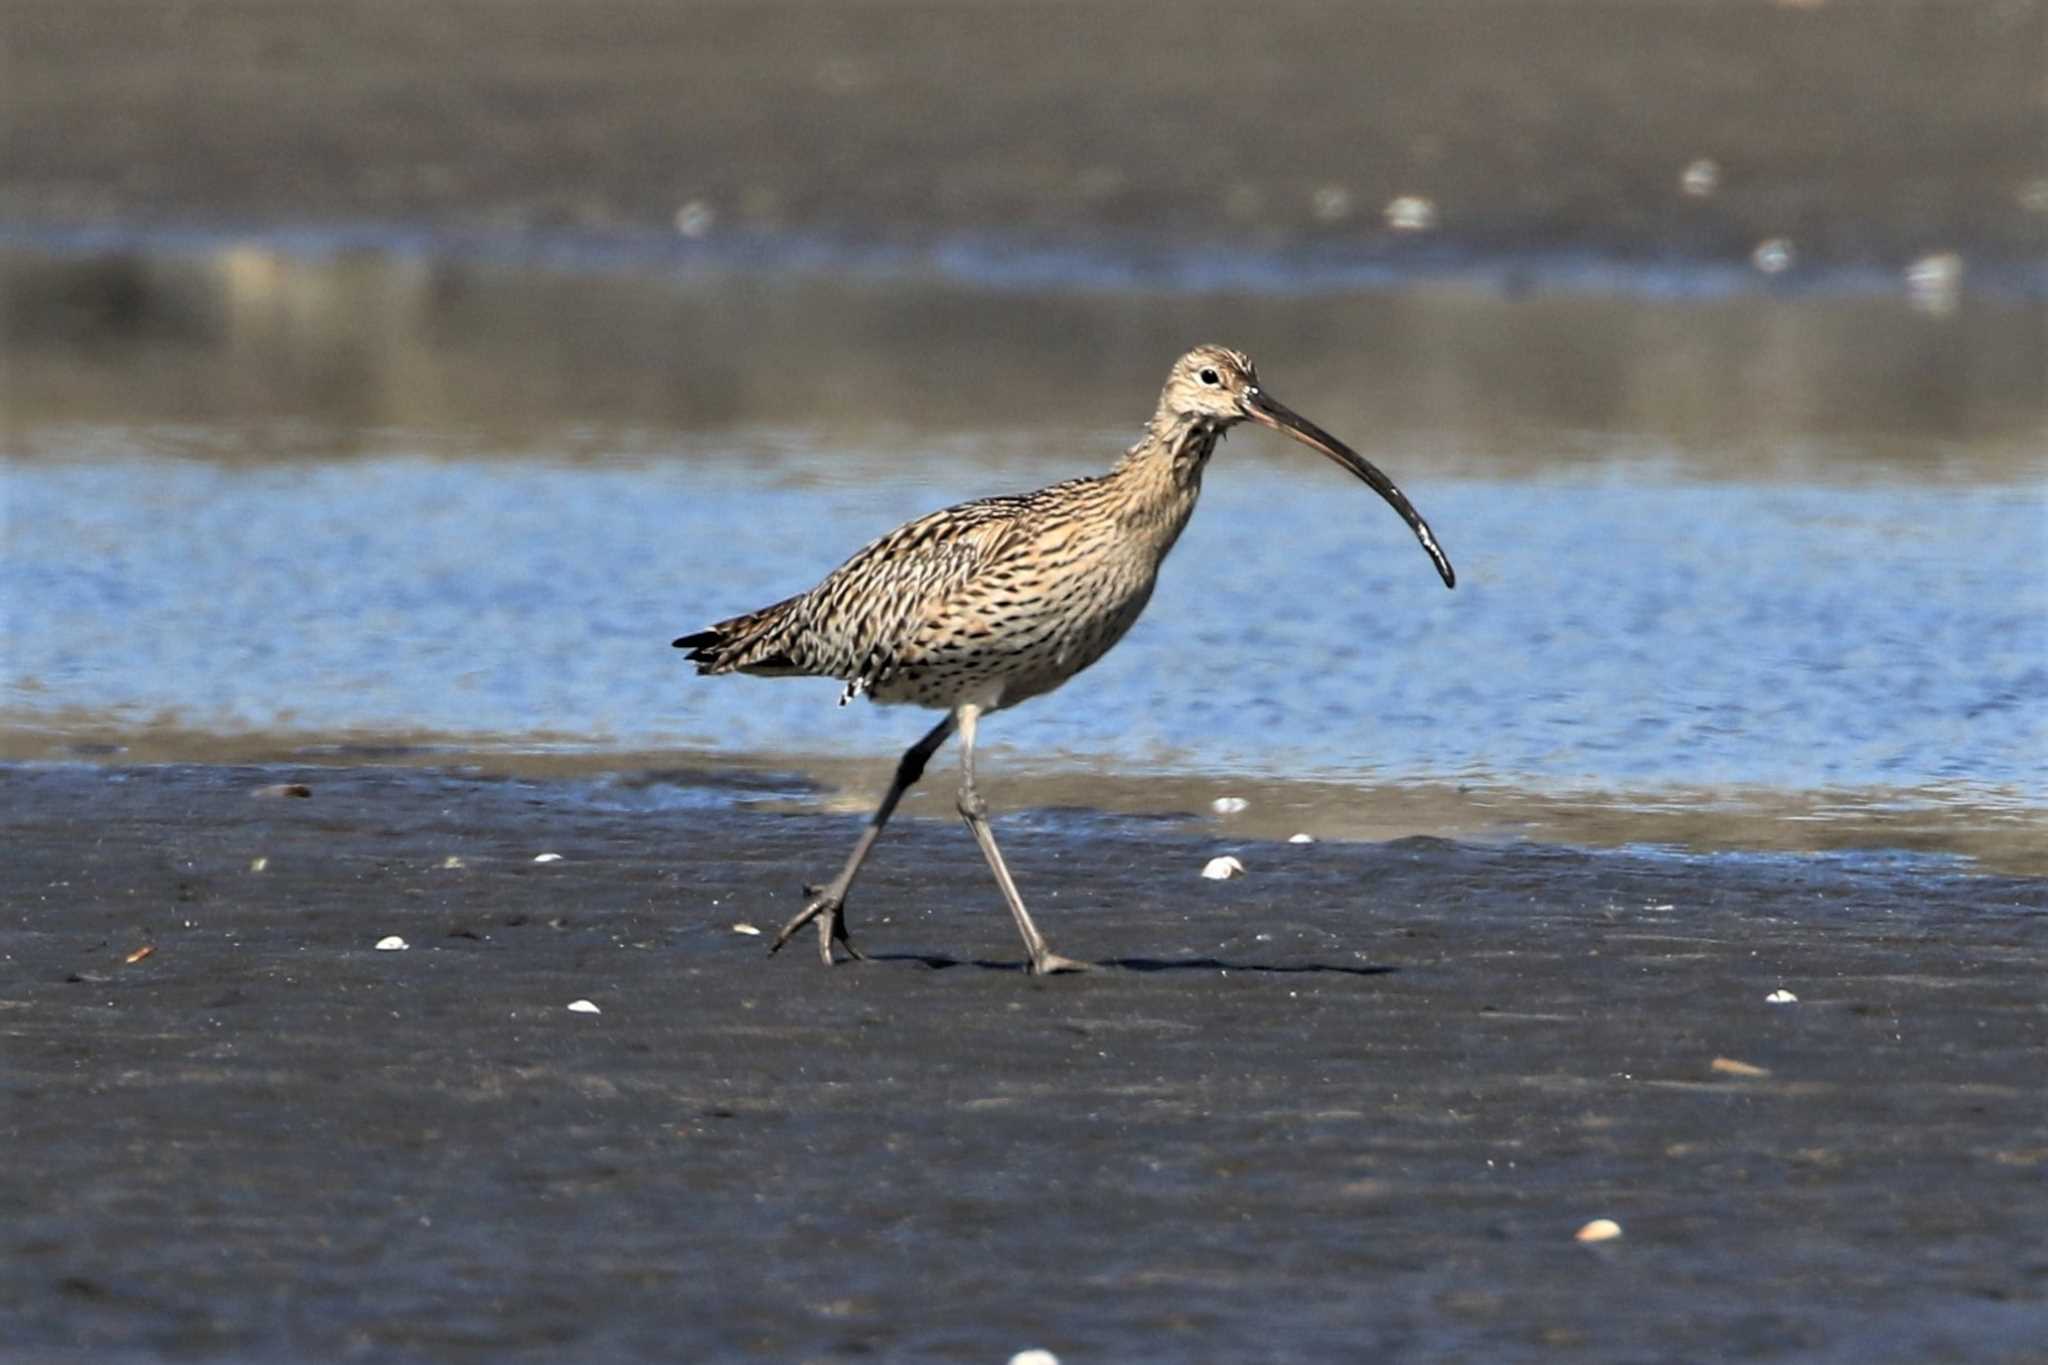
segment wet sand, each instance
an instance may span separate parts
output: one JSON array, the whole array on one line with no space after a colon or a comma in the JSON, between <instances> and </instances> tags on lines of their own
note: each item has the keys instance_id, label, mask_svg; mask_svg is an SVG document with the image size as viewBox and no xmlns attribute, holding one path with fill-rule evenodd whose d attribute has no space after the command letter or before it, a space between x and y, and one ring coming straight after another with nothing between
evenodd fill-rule
<instances>
[{"instance_id":1,"label":"wet sand","mask_svg":"<svg viewBox=\"0 0 2048 1365\"><path fill-rule=\"evenodd\" d=\"M1273 288L1099 289L1070 277L1035 288L990 288L986 280L737 269L697 271L661 253L595 265L414 251L393 240L336 250L222 236L177 242L144 234L134 240L31 247L0 240L0 341L10 388L0 410L0 452L36 458L106 455L79 432L116 424L149 428L123 438L132 449L240 464L401 453L538 454L584 462L685 453L756 462L785 453L791 433L812 430L901 472L930 462L905 433L973 434L948 453L1002 477L1004 463L1070 472L1059 460L1098 461L1128 442L1169 361L1197 337L1222 337L1258 356L1293 401L1354 440L1378 441L1399 469L1492 477L1580 472L1627 442L1659 446L1687 479L2036 481L2048 446L2048 311L2039 300L1965 292L1950 313L1916 306L1889 275L1867 293L1732 291L1706 271L1675 270L1662 282L1678 296L1596 288L1525 292L1504 276L1320 286L1276 270ZM1262 442L1239 440L1232 460L1261 458ZM748 439L737 449L703 438L714 432Z\"/></svg>"},{"instance_id":2,"label":"wet sand","mask_svg":"<svg viewBox=\"0 0 2048 1365\"><path fill-rule=\"evenodd\" d=\"M1669 857L1408 838L1385 844L1221 842L1140 818L1041 811L996 825L1041 923L1062 950L1106 965L1086 977L1033 981L973 845L950 821L906 821L876 857L852 911L869 964L824 971L806 949L771 960L735 921L773 928L805 879L837 861L856 820L750 808L758 778L710 779L662 818L601 808L578 783L377 767L23 767L2 769L0 1101L0 1338L16 1358L876 1359L993 1360L1038 1344L1068 1360L1435 1359L2048 1360L2048 1132L2040 1102L2048 884L1878 857ZM1208 883L1196 871L1215 852L1238 853L1250 875ZM1602 1216L1622 1225L1619 1241L1578 1246L1573 1231ZM252 796L279 782L305 782L310 798Z\"/></svg>"},{"instance_id":3,"label":"wet sand","mask_svg":"<svg viewBox=\"0 0 2048 1365\"><path fill-rule=\"evenodd\" d=\"M1798 262L1900 266L1930 251L1961 252L1971 265L2037 261L2048 238L2048 108L2040 81L2048 11L2035 0L1727 3L1319 3L1139 5L951 4L911 0L721 2L457 0L425 7L388 0L155 3L151 0L13 0L0 15L0 43L8 53L8 127L0 142L0 221L278 226L376 221L495 232L787 234L914 242L994 232L1010 240L1202 242L1222 251L1359 249L1399 260L1529 251L1743 262L1763 239L1789 238ZM1434 231L1389 232L1385 210L1403 195L1433 202ZM1721 171L1713 194L1682 194L1681 172L1704 157Z\"/></svg>"}]
</instances>

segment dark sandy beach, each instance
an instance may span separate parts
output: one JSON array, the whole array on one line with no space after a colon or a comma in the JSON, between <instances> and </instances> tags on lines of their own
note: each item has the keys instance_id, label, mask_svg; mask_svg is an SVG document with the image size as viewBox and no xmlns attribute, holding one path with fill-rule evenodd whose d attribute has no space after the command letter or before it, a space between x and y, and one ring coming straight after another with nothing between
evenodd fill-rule
<instances>
[{"instance_id":1,"label":"dark sandy beach","mask_svg":"<svg viewBox=\"0 0 2048 1365\"><path fill-rule=\"evenodd\" d=\"M2040 1099L2047 886L1886 860L1597 854L1536 845L1220 843L1142 819L1042 812L997 823L1040 921L1061 950L1105 965L1087 977L1032 980L971 842L949 822L906 821L860 885L852 923L874 962L825 971L805 947L772 960L735 922L772 927L855 822L749 808L746 777L703 787L699 810L657 818L602 809L581 785L375 768L15 767L0 775L7 858L0 866L0 1131L0 1339L6 1359L1001 1359L1036 1344L1072 1361L1323 1359L2048 1360L2048 1129ZM1249 875L1211 883L1197 869L1218 851L1241 855ZM1580 1246L1573 1232L1597 1217L1620 1224L1619 1240ZM309 798L251 794L302 781Z\"/></svg>"}]
</instances>

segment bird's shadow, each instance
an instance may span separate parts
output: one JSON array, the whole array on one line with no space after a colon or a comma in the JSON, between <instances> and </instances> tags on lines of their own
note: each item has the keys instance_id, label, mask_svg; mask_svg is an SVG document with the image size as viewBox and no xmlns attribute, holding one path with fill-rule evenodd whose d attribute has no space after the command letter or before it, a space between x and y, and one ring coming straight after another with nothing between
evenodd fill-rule
<instances>
[{"instance_id":1,"label":"bird's shadow","mask_svg":"<svg viewBox=\"0 0 2048 1365\"><path fill-rule=\"evenodd\" d=\"M1088 963L1093 969L1149 973L1196 971L1216 973L1235 972L1282 975L1325 974L1370 977L1397 973L1401 969L1386 965L1357 966L1321 963L1284 963L1238 962L1205 956L1189 958L1164 959L1144 957L1111 958ZM935 971L967 965L985 971L1026 972L1029 962L957 958L939 954L893 953L869 955L871 961L884 962L915 962Z\"/></svg>"}]
</instances>

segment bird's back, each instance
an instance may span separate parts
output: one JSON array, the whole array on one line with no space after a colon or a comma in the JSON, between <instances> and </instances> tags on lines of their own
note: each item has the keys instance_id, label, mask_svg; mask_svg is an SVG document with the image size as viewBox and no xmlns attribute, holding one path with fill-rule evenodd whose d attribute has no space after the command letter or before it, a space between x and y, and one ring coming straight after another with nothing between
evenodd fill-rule
<instances>
[{"instance_id":1,"label":"bird's back","mask_svg":"<svg viewBox=\"0 0 2048 1365\"><path fill-rule=\"evenodd\" d=\"M904 524L864 546L809 591L757 611L730 618L677 641L705 673L801 674L855 680L872 659L890 654L914 630L919 611L944 601L998 558L1002 545L1056 487L1028 495L988 497L941 509Z\"/></svg>"}]
</instances>

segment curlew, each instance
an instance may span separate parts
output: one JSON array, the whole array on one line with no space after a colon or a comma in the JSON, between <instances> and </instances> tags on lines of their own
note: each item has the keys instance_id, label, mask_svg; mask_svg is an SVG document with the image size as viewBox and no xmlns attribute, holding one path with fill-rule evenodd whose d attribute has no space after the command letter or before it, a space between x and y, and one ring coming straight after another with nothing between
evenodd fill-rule
<instances>
[{"instance_id":1,"label":"curlew","mask_svg":"<svg viewBox=\"0 0 2048 1365\"><path fill-rule=\"evenodd\" d=\"M1456 578L1430 528L1395 484L1368 460L1264 392L1249 358L1228 348L1202 345L1174 363L1145 433L1109 473L1060 482L1032 493L970 501L917 519L868 544L811 590L676 639L702 674L819 675L844 681L841 705L863 694L877 703L912 703L946 714L902 755L888 790L835 879L822 887L807 887L808 903L781 928L769 951L776 952L806 924L816 923L821 959L832 965L835 942L859 959L846 927L846 899L863 862L907 789L919 780L932 754L957 730L962 741L957 809L981 849L1022 937L1036 975L1086 966L1053 953L1030 916L994 840L974 777L974 748L981 717L1049 692L1102 657L1134 624L1153 592L1158 569L1193 513L1207 462L1227 430L1246 419L1285 433L1327 456L1373 488L1406 520L1448 588Z\"/></svg>"}]
</instances>

